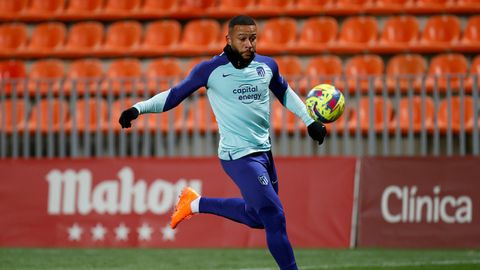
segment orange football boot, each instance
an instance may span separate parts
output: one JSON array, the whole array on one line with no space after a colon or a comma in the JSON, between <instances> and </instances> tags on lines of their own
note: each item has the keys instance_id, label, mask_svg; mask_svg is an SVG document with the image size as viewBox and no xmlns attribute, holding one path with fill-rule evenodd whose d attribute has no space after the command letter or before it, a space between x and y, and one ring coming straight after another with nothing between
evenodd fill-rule
<instances>
[{"instance_id":1,"label":"orange football boot","mask_svg":"<svg viewBox=\"0 0 480 270\"><path fill-rule=\"evenodd\" d=\"M189 187L185 187L182 191L178 202L175 208L175 210L171 217L171 223L170 225L172 229L176 228L178 224L184 220L189 219L195 213L192 213L191 206L191 202L200 196L196 191Z\"/></svg>"}]
</instances>

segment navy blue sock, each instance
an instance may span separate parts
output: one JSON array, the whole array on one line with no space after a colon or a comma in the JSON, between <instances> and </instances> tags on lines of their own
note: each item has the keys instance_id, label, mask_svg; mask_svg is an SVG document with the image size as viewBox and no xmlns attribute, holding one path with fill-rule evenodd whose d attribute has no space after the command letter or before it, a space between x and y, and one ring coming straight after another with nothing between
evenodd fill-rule
<instances>
[{"instance_id":1,"label":"navy blue sock","mask_svg":"<svg viewBox=\"0 0 480 270\"><path fill-rule=\"evenodd\" d=\"M256 213L251 209L246 209L245 203L244 199L238 198L209 198L201 197L199 204L199 212L212 214L230 219L230 220L244 224L252 228L257 228L261 229L264 228Z\"/></svg>"}]
</instances>

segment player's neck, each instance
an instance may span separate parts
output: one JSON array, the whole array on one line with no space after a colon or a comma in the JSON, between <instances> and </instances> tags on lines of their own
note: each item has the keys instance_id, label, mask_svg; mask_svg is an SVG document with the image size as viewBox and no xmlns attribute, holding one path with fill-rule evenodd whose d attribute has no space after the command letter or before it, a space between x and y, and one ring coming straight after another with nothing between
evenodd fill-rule
<instances>
[{"instance_id":1,"label":"player's neck","mask_svg":"<svg viewBox=\"0 0 480 270\"><path fill-rule=\"evenodd\" d=\"M247 59L245 59L237 52L233 50L231 46L227 44L224 48L223 50L227 57L234 67L238 69L242 69L248 66L254 58L256 54L253 54L251 58Z\"/></svg>"}]
</instances>

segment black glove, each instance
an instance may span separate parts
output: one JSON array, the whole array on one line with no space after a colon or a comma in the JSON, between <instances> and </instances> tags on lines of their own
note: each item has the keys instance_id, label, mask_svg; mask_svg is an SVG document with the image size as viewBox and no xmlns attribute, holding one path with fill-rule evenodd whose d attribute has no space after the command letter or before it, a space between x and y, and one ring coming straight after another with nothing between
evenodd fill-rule
<instances>
[{"instance_id":1,"label":"black glove","mask_svg":"<svg viewBox=\"0 0 480 270\"><path fill-rule=\"evenodd\" d=\"M129 128L133 125L131 125L131 121L137 118L139 114L139 112L136 108L132 107L128 109L124 111L123 111L119 119L119 122L122 128Z\"/></svg>"},{"instance_id":2,"label":"black glove","mask_svg":"<svg viewBox=\"0 0 480 270\"><path fill-rule=\"evenodd\" d=\"M327 131L325 125L320 122L316 121L315 121L307 127L309 136L314 140L318 142L320 146L322 144L327 133Z\"/></svg>"}]
</instances>

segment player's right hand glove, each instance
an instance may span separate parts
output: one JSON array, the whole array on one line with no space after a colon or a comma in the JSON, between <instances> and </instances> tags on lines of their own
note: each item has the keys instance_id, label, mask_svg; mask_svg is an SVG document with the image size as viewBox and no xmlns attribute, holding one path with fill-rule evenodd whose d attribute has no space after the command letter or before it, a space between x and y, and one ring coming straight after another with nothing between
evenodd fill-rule
<instances>
[{"instance_id":1,"label":"player's right hand glove","mask_svg":"<svg viewBox=\"0 0 480 270\"><path fill-rule=\"evenodd\" d=\"M137 118L139 114L139 112L136 108L132 107L122 112L120 118L119 117L119 122L122 128L129 128L133 125L131 125L131 121Z\"/></svg>"},{"instance_id":2,"label":"player's right hand glove","mask_svg":"<svg viewBox=\"0 0 480 270\"><path fill-rule=\"evenodd\" d=\"M311 138L319 143L320 146L322 144L327 133L327 131L325 126L323 123L316 121L315 121L307 127L308 133Z\"/></svg>"}]
</instances>

